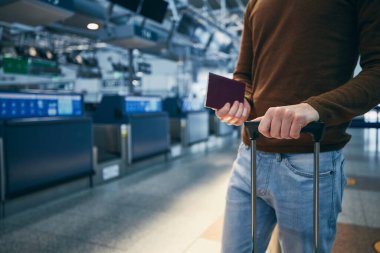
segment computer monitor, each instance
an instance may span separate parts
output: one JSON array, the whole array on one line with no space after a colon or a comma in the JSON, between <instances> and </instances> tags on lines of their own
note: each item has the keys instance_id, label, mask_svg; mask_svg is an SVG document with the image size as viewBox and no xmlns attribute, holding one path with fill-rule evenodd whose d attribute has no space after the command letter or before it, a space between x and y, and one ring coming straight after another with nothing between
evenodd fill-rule
<instances>
[{"instance_id":1,"label":"computer monitor","mask_svg":"<svg viewBox=\"0 0 380 253\"><path fill-rule=\"evenodd\" d=\"M167 2L163 0L143 0L142 6L139 14L155 21L159 23L162 23L165 17L167 10L168 6L168 2Z\"/></svg>"},{"instance_id":2,"label":"computer monitor","mask_svg":"<svg viewBox=\"0 0 380 253\"><path fill-rule=\"evenodd\" d=\"M132 96L129 96L125 97L125 110L126 114L144 113L155 112L161 112L162 110L162 99L158 97L144 97Z\"/></svg>"},{"instance_id":3,"label":"computer monitor","mask_svg":"<svg viewBox=\"0 0 380 253\"><path fill-rule=\"evenodd\" d=\"M121 6L134 12L136 12L140 4L141 0L109 0L113 3Z\"/></svg>"},{"instance_id":4,"label":"computer monitor","mask_svg":"<svg viewBox=\"0 0 380 253\"><path fill-rule=\"evenodd\" d=\"M81 95L77 94L46 94L24 93L0 93L0 119L28 118L41 117L64 117L83 116L83 99Z\"/></svg>"},{"instance_id":5,"label":"computer monitor","mask_svg":"<svg viewBox=\"0 0 380 253\"><path fill-rule=\"evenodd\" d=\"M206 26L201 23L186 13L184 13L181 18L181 19L177 28L177 32L186 36L196 43L198 43L201 48L205 49L209 42L211 37L211 34L206 27Z\"/></svg>"}]
</instances>

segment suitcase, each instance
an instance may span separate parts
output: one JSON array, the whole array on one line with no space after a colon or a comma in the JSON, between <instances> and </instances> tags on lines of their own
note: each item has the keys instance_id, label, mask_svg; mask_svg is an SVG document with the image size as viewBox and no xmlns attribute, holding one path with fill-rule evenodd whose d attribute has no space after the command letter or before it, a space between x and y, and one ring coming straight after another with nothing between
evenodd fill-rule
<instances>
[{"instance_id":1,"label":"suitcase","mask_svg":"<svg viewBox=\"0 0 380 253\"><path fill-rule=\"evenodd\" d=\"M319 177L314 175L319 175L319 165L320 143L323 137L325 127L323 123L319 122L313 122L301 129L301 133L306 133L311 134L314 145L314 166L313 199L314 197L313 205L313 225L314 229L313 233L313 248L312 253L319 253ZM256 222L256 141L259 136L258 126L260 122L248 121L243 124L251 141L251 210L252 238L253 246L252 253L258 253L257 248L257 244L256 237L257 239Z\"/></svg>"}]
</instances>

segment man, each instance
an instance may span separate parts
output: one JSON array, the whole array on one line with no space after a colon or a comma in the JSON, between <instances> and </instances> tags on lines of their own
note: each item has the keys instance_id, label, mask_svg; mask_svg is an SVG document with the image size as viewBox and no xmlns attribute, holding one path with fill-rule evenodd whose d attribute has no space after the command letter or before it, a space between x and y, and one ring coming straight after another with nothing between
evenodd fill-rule
<instances>
[{"instance_id":1,"label":"man","mask_svg":"<svg viewBox=\"0 0 380 253\"><path fill-rule=\"evenodd\" d=\"M380 103L380 0L250 0L246 9L240 54L233 78L247 83L244 104L236 102L232 105L228 104L216 111L216 115L224 122L238 126L247 120L260 120L259 130L264 137L258 139L257 178L257 220L259 253L265 252L275 223L279 224L279 236L283 253L305 253L312 252L313 233L313 155L313 146L310 136L300 134L301 128L311 122L319 120L324 122L327 127L325 137L321 144L320 171L320 252L330 252L335 238L337 217L340 211L345 178L343 171L344 159L342 153L342 149L351 137L345 132L351 119L366 112ZM243 131L243 140L235 160L228 190L222 248L223 253L250 253L252 249L250 215L250 162L249 139ZM362 71L357 77L352 78L359 54Z\"/></svg>"}]
</instances>

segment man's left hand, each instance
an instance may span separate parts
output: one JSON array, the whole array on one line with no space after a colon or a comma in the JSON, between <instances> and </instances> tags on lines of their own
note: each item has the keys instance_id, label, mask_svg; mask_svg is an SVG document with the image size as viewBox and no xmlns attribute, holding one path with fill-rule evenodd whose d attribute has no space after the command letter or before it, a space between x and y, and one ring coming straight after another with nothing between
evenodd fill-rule
<instances>
[{"instance_id":1,"label":"man's left hand","mask_svg":"<svg viewBox=\"0 0 380 253\"><path fill-rule=\"evenodd\" d=\"M268 109L264 116L256 118L254 121L261 121L258 129L261 134L268 138L287 139L298 139L300 136L300 132L302 128L311 122L319 120L319 114L313 107L306 103L299 104L287 106L273 107Z\"/></svg>"}]
</instances>

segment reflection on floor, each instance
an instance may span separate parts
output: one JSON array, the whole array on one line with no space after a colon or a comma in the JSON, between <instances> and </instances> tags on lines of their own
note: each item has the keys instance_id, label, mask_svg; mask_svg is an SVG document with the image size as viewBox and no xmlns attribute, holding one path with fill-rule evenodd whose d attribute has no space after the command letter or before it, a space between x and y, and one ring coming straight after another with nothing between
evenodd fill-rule
<instances>
[{"instance_id":1,"label":"reflection on floor","mask_svg":"<svg viewBox=\"0 0 380 253\"><path fill-rule=\"evenodd\" d=\"M223 220L224 198L231 165L236 152L237 143L219 150L189 155L164 164L158 164L140 171L120 180L29 210L0 221L0 252L11 253L15 252L42 253L96 252L101 253L115 252L138 253L142 252L169 253L216 253L220 251L220 239ZM343 211L339 218L338 234L333 253L375 252L372 247L376 240L380 240L380 142L374 131L350 130L354 136L346 151L346 174L355 182L345 190Z\"/></svg>"}]
</instances>

